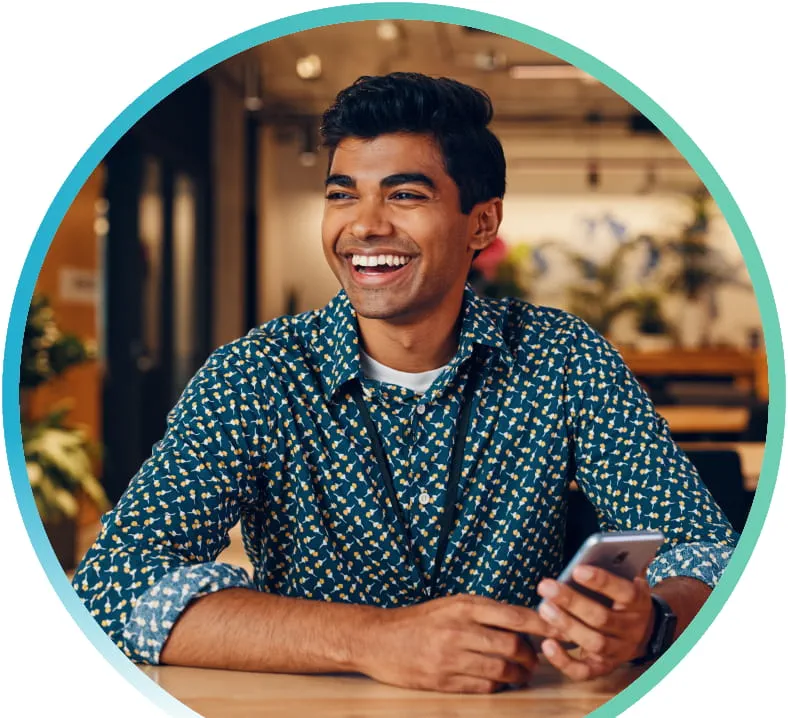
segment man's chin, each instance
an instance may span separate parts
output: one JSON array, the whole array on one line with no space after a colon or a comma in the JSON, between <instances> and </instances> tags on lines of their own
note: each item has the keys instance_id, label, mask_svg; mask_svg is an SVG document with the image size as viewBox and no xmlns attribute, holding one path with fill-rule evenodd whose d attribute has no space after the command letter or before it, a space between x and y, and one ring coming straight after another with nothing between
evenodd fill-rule
<instances>
[{"instance_id":1,"label":"man's chin","mask_svg":"<svg viewBox=\"0 0 788 718\"><path fill-rule=\"evenodd\" d=\"M412 313L413 309L407 302L397 301L390 297L382 296L382 292L376 296L360 296L355 292L347 292L349 300L357 315L366 319L389 321L395 323L407 319ZM361 295L367 295L363 291Z\"/></svg>"}]
</instances>

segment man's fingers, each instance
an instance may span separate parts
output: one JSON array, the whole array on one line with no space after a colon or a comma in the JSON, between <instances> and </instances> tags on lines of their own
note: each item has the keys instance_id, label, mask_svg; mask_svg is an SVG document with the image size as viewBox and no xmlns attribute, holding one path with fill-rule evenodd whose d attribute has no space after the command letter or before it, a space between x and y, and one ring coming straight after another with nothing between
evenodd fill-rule
<instances>
[{"instance_id":1,"label":"man's fingers","mask_svg":"<svg viewBox=\"0 0 788 718\"><path fill-rule=\"evenodd\" d=\"M467 618L476 623L517 633L532 634L546 637L555 635L554 630L541 618L537 612L530 608L503 603L485 597L473 596L463 596L457 603L457 609L462 617Z\"/></svg>"},{"instance_id":2,"label":"man's fingers","mask_svg":"<svg viewBox=\"0 0 788 718\"><path fill-rule=\"evenodd\" d=\"M615 602L621 604L631 604L637 597L637 590L632 581L615 575L600 568L589 566L579 566L573 571L572 578L579 584L610 598Z\"/></svg>"},{"instance_id":3,"label":"man's fingers","mask_svg":"<svg viewBox=\"0 0 788 718\"><path fill-rule=\"evenodd\" d=\"M528 682L531 676L531 671L527 668L520 664L511 662L502 657L486 655L465 650L458 658L455 670L464 675L488 680L503 684L510 683L522 684Z\"/></svg>"},{"instance_id":4,"label":"man's fingers","mask_svg":"<svg viewBox=\"0 0 788 718\"><path fill-rule=\"evenodd\" d=\"M642 618L636 611L614 610L609 609L586 597L573 592L573 595L558 595L554 598L544 600L538 609L542 617L553 626L558 634L564 635L568 624L562 617L566 615L573 617L595 631L609 636L624 637L628 636L642 623ZM560 614L551 611L551 607L560 609Z\"/></svg>"},{"instance_id":5,"label":"man's fingers","mask_svg":"<svg viewBox=\"0 0 788 718\"><path fill-rule=\"evenodd\" d=\"M631 599L627 602L615 603L613 609L604 606L597 601L582 594L570 586L548 579L541 582L538 587L538 593L546 600L590 626L609 635L623 636L629 633L640 619L638 606L645 610L649 607L648 590L644 591L639 583L629 582Z\"/></svg>"},{"instance_id":6,"label":"man's fingers","mask_svg":"<svg viewBox=\"0 0 788 718\"><path fill-rule=\"evenodd\" d=\"M612 632L604 633L587 625L565 611L548 601L544 601L540 606L539 610L543 617L559 630L561 635L587 652L599 656L612 656L622 651L623 641ZM613 616L619 621L620 616Z\"/></svg>"},{"instance_id":7,"label":"man's fingers","mask_svg":"<svg viewBox=\"0 0 788 718\"><path fill-rule=\"evenodd\" d=\"M587 662L574 659L554 639L548 639L543 642L543 652L548 661L556 668L569 678L576 681L583 681L604 674L607 669L607 663L599 661Z\"/></svg>"},{"instance_id":8,"label":"man's fingers","mask_svg":"<svg viewBox=\"0 0 788 718\"><path fill-rule=\"evenodd\" d=\"M538 660L535 652L526 639L516 633L483 626L472 626L466 631L462 646L468 650L489 655L499 656L509 661L520 664L529 670L533 670Z\"/></svg>"}]
</instances>

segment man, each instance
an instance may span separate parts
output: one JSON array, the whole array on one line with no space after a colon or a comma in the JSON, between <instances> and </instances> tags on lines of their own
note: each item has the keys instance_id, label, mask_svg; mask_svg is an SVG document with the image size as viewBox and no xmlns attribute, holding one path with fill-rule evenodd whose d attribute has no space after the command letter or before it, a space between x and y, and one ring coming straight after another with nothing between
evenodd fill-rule
<instances>
[{"instance_id":1,"label":"man","mask_svg":"<svg viewBox=\"0 0 788 718\"><path fill-rule=\"evenodd\" d=\"M500 143L488 128L493 111L487 95L454 81L409 73L361 79L341 93L323 118L322 134L329 156L322 234L325 257L343 288L325 309L271 321L212 354L169 417L168 430L113 511L105 517L103 530L76 573L73 583L96 619L129 657L136 661L276 672L361 672L390 684L445 691L486 692L528 681L540 647L547 660L575 680L604 674L633 659L654 659L690 622L719 578L737 538L650 402L612 347L577 317L517 300L483 301L465 285L473 257L495 239L502 217L506 165ZM577 569L575 580L614 599L610 610L553 580L561 566L567 492L573 479L592 501L606 529L659 529L668 538L645 578L629 582L599 570ZM239 519L255 576L215 560ZM563 640L576 643L580 651L565 650Z\"/></svg>"}]
</instances>

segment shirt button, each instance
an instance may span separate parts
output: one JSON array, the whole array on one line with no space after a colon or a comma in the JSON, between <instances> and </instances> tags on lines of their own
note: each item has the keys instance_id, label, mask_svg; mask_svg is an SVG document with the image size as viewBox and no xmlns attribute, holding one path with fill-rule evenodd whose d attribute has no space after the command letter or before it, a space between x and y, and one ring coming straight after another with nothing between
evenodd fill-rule
<instances>
[{"instance_id":1,"label":"shirt button","mask_svg":"<svg viewBox=\"0 0 788 718\"><path fill-rule=\"evenodd\" d=\"M426 408L424 404L419 404L416 408L416 412L420 415L424 414L426 410Z\"/></svg>"},{"instance_id":2,"label":"shirt button","mask_svg":"<svg viewBox=\"0 0 788 718\"><path fill-rule=\"evenodd\" d=\"M419 503L423 506L424 506L430 503L431 499L430 495L427 493L421 493L419 496Z\"/></svg>"}]
</instances>

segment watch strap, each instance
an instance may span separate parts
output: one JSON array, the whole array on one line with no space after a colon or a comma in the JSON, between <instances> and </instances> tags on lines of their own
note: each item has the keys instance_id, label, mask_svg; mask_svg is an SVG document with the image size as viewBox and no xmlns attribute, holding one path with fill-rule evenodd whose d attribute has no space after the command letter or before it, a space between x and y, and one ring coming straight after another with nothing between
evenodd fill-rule
<instances>
[{"instance_id":1,"label":"watch strap","mask_svg":"<svg viewBox=\"0 0 788 718\"><path fill-rule=\"evenodd\" d=\"M636 665L644 664L655 660L667 651L673 640L677 619L669 604L661 597L652 593L651 597L654 610L654 624L651 636L646 647L646 653L631 662Z\"/></svg>"}]
</instances>

